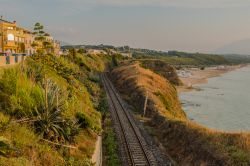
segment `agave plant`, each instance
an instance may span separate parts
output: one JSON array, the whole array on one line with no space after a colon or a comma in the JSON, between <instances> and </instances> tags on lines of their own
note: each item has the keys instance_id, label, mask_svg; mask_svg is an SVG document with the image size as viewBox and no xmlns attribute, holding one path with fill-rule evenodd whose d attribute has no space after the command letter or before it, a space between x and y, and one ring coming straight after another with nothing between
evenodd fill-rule
<instances>
[{"instance_id":1,"label":"agave plant","mask_svg":"<svg viewBox=\"0 0 250 166\"><path fill-rule=\"evenodd\" d=\"M0 156L5 156L6 157L10 154L14 152L15 152L13 148L11 146L9 142L11 142L9 140L2 136L0 136Z\"/></svg>"},{"instance_id":2,"label":"agave plant","mask_svg":"<svg viewBox=\"0 0 250 166\"><path fill-rule=\"evenodd\" d=\"M64 109L63 105L64 101L62 95L63 97L63 94L56 84L55 84L50 80L45 80L44 83L44 91L45 93L44 98L44 102L37 109L34 114L36 118L34 125L37 132L41 134L43 138L53 141L60 142L69 141L76 131L77 127L76 123L64 118L63 113Z\"/></svg>"}]
</instances>

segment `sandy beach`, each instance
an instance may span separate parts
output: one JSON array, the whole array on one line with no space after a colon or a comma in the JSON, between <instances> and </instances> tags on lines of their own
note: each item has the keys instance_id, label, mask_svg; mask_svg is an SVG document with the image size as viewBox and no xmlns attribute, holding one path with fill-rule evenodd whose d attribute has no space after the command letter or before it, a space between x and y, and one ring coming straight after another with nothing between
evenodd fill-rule
<instances>
[{"instance_id":1,"label":"sandy beach","mask_svg":"<svg viewBox=\"0 0 250 166\"><path fill-rule=\"evenodd\" d=\"M182 86L177 86L177 91L180 92L186 92L196 89L192 87L194 86L192 85L203 84L204 84L208 82L208 78L217 77L225 73L236 70L245 66L247 65L236 65L234 66L225 66L209 67L202 70L198 68L191 68L177 71L179 77L183 84Z\"/></svg>"}]
</instances>

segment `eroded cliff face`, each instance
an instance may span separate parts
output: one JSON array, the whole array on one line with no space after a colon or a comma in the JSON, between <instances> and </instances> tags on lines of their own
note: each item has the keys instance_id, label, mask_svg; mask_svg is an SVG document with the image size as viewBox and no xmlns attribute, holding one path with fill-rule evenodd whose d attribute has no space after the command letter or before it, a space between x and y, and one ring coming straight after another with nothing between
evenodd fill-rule
<instances>
[{"instance_id":1,"label":"eroded cliff face","mask_svg":"<svg viewBox=\"0 0 250 166\"><path fill-rule=\"evenodd\" d=\"M214 165L219 166L239 164L238 165L250 164L249 149L249 134L238 134L224 133L208 129L188 120L181 107L175 87L167 80L161 76L148 69L142 68L140 62L121 66L113 70L110 75L116 87L127 101L136 108L138 112L142 113L147 92L148 94L148 102L146 116L151 120L146 124L153 128L155 135L164 147L169 155L174 158L179 165L187 166Z\"/></svg>"}]
</instances>

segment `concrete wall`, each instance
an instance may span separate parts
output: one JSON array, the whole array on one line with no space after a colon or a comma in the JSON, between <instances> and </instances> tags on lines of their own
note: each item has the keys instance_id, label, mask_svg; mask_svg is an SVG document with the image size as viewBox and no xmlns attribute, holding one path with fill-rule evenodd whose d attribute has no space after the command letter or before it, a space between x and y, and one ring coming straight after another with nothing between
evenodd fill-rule
<instances>
[{"instance_id":1,"label":"concrete wall","mask_svg":"<svg viewBox=\"0 0 250 166\"><path fill-rule=\"evenodd\" d=\"M22 56L18 56L18 63L22 61Z\"/></svg>"},{"instance_id":2,"label":"concrete wall","mask_svg":"<svg viewBox=\"0 0 250 166\"><path fill-rule=\"evenodd\" d=\"M91 161L96 164L94 165L97 166L102 166L102 136L98 136L95 147L94 154L93 153Z\"/></svg>"},{"instance_id":3,"label":"concrete wall","mask_svg":"<svg viewBox=\"0 0 250 166\"><path fill-rule=\"evenodd\" d=\"M10 56L10 64L15 64L15 56Z\"/></svg>"},{"instance_id":4,"label":"concrete wall","mask_svg":"<svg viewBox=\"0 0 250 166\"><path fill-rule=\"evenodd\" d=\"M17 64L21 62L23 60L25 60L26 56L22 57L24 56L17 56L18 60L17 58L18 61L16 63L15 58L15 56L9 56L9 62L11 63L7 64L6 63L6 56L0 56L0 66L4 66Z\"/></svg>"},{"instance_id":5,"label":"concrete wall","mask_svg":"<svg viewBox=\"0 0 250 166\"><path fill-rule=\"evenodd\" d=\"M2 66L6 65L6 57L4 56L0 56L0 66Z\"/></svg>"}]
</instances>

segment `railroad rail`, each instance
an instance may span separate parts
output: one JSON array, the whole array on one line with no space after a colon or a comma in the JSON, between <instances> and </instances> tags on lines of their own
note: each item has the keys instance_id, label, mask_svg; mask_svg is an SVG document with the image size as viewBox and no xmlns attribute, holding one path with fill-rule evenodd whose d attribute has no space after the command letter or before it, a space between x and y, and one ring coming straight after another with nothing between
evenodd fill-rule
<instances>
[{"instance_id":1,"label":"railroad rail","mask_svg":"<svg viewBox=\"0 0 250 166\"><path fill-rule=\"evenodd\" d=\"M155 158L155 157L147 144L145 140L142 136L139 129L136 125L133 118L124 106L122 100L116 91L113 85L109 79L106 73L105 73L101 75L101 76L104 86L105 90L106 90L110 108L111 115L115 128L117 136L121 144L121 153L122 157L123 165L136 166L157 166L157 162Z\"/></svg>"}]
</instances>

